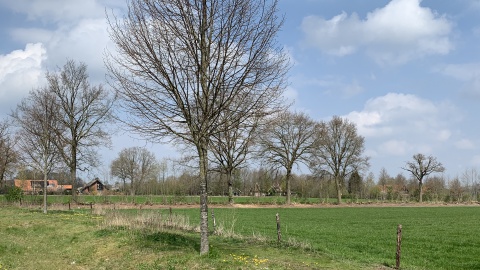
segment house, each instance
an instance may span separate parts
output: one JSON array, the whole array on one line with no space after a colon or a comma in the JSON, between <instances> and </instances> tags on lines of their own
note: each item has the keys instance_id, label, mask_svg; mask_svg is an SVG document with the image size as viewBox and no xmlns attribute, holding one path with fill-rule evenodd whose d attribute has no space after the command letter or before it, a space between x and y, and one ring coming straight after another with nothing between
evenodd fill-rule
<instances>
[{"instance_id":1,"label":"house","mask_svg":"<svg viewBox=\"0 0 480 270\"><path fill-rule=\"evenodd\" d=\"M90 182L83 187L79 189L79 192L85 194L93 194L100 195L109 189L98 179L100 178L96 178Z\"/></svg>"},{"instance_id":2,"label":"house","mask_svg":"<svg viewBox=\"0 0 480 270\"><path fill-rule=\"evenodd\" d=\"M24 193L35 194L42 193L43 191L44 184L44 180L28 180L14 179L14 186L21 188ZM47 180L47 192L58 193L71 191L72 189L72 185L59 185L57 180L49 179L51 180Z\"/></svg>"}]
</instances>

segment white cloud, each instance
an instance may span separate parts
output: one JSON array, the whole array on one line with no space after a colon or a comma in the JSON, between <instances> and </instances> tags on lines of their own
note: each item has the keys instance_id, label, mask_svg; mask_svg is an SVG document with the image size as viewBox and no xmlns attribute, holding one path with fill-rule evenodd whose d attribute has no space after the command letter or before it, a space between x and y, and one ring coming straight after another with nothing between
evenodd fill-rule
<instances>
[{"instance_id":1,"label":"white cloud","mask_svg":"<svg viewBox=\"0 0 480 270\"><path fill-rule=\"evenodd\" d=\"M452 134L450 125L458 121L459 117L455 108L448 103L436 103L411 94L389 93L388 94L368 100L365 105L362 111L354 111L344 116L356 124L359 134L363 136L374 145L377 145L375 151L390 156L400 156L410 152L431 152L434 145L438 145L446 142L451 139Z\"/></svg>"},{"instance_id":2,"label":"white cloud","mask_svg":"<svg viewBox=\"0 0 480 270\"><path fill-rule=\"evenodd\" d=\"M462 89L462 93L469 97L480 98L480 63L476 63L454 64L445 65L436 69L436 71L443 74L451 77L463 82Z\"/></svg>"},{"instance_id":3,"label":"white cloud","mask_svg":"<svg viewBox=\"0 0 480 270\"><path fill-rule=\"evenodd\" d=\"M466 139L462 139L455 142L455 146L459 149L467 149L465 150L473 149L475 148L475 144L470 140Z\"/></svg>"},{"instance_id":4,"label":"white cloud","mask_svg":"<svg viewBox=\"0 0 480 270\"><path fill-rule=\"evenodd\" d=\"M317 16L304 17L301 28L305 34L307 44L315 47L328 54L343 56L354 53L363 48L378 64L401 64L414 59L434 54L446 54L452 50L453 46L449 38L452 26L451 22L428 8L420 6L421 0L393 0L384 7L376 9L368 14L364 20L360 19L356 13L349 15L344 12L328 20Z\"/></svg>"},{"instance_id":5,"label":"white cloud","mask_svg":"<svg viewBox=\"0 0 480 270\"><path fill-rule=\"evenodd\" d=\"M287 103L291 103L298 99L298 91L295 89L289 86L288 86L285 91L283 95L284 98L286 99Z\"/></svg>"},{"instance_id":6,"label":"white cloud","mask_svg":"<svg viewBox=\"0 0 480 270\"><path fill-rule=\"evenodd\" d=\"M410 149L410 144L407 142L403 140L397 140L393 139L385 142L381 144L379 148L384 154L396 156L402 156L406 154L407 154Z\"/></svg>"},{"instance_id":7,"label":"white cloud","mask_svg":"<svg viewBox=\"0 0 480 270\"><path fill-rule=\"evenodd\" d=\"M71 21L76 21L82 18L87 18L95 17L97 18L105 16L104 5L96 0L70 1L66 5L64 0L50 0L46 1L42 0L17 0L13 1L3 1L2 5L6 6L10 9L18 13L22 13L26 14L28 19L33 21L37 20L46 23L57 23L61 22L63 23Z\"/></svg>"},{"instance_id":8,"label":"white cloud","mask_svg":"<svg viewBox=\"0 0 480 270\"><path fill-rule=\"evenodd\" d=\"M438 128L443 122L442 115L452 111L450 104L435 104L428 100L422 99L412 94L389 93L384 96L373 98L367 101L362 111L354 111L347 115L349 119L356 123L360 133L364 136L371 137L391 135L400 132L410 132L439 131Z\"/></svg>"},{"instance_id":9,"label":"white cloud","mask_svg":"<svg viewBox=\"0 0 480 270\"><path fill-rule=\"evenodd\" d=\"M11 109L11 105L16 103L28 93L32 89L39 86L39 81L41 81L43 76L42 63L46 59L45 49L40 42L34 44L28 43L24 50L16 50L4 55L0 55L0 105L2 113L7 113Z\"/></svg>"}]
</instances>

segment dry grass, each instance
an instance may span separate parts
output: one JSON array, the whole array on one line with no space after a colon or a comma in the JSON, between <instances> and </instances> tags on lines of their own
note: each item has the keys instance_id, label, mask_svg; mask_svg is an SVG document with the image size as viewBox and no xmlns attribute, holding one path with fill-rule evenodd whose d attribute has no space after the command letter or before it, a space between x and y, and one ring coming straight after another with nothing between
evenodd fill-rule
<instances>
[{"instance_id":1,"label":"dry grass","mask_svg":"<svg viewBox=\"0 0 480 270\"><path fill-rule=\"evenodd\" d=\"M131 213L113 210L108 210L97 208L95 209L94 214L105 216L100 225L103 228L114 228L116 229L121 228L129 230L147 230L153 232L160 232L166 230L177 230L193 232L199 232L199 227L191 225L188 217L186 216L174 214L166 215L151 211L142 211Z\"/></svg>"}]
</instances>

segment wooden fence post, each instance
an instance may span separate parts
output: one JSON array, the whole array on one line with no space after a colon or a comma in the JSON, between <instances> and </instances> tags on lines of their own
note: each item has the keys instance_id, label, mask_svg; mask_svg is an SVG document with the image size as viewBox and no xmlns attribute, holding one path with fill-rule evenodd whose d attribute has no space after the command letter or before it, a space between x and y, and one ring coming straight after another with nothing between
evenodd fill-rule
<instances>
[{"instance_id":1,"label":"wooden fence post","mask_svg":"<svg viewBox=\"0 0 480 270\"><path fill-rule=\"evenodd\" d=\"M396 256L396 269L400 269L401 250L402 230L402 226L400 223L397 228L397 239Z\"/></svg>"},{"instance_id":2,"label":"wooden fence post","mask_svg":"<svg viewBox=\"0 0 480 270\"><path fill-rule=\"evenodd\" d=\"M280 220L279 214L277 212L276 216L277 232L277 239L279 243L281 240L281 235Z\"/></svg>"},{"instance_id":3,"label":"wooden fence post","mask_svg":"<svg viewBox=\"0 0 480 270\"><path fill-rule=\"evenodd\" d=\"M213 233L216 234L216 221L213 207L212 209L212 213L213 227Z\"/></svg>"}]
</instances>

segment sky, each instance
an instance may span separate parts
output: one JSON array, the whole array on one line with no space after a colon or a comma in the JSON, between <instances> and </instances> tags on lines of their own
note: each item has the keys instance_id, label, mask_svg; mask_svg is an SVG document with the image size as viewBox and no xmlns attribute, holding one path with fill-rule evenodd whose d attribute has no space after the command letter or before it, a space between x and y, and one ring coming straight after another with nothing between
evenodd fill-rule
<instances>
[{"instance_id":1,"label":"sky","mask_svg":"<svg viewBox=\"0 0 480 270\"><path fill-rule=\"evenodd\" d=\"M279 0L279 12L285 19L282 29L277 38L278 45L283 47L290 57L292 66L289 72L289 85L284 96L293 103L292 110L305 112L315 120L329 121L334 114L345 118L357 125L359 135L365 137L365 154L370 157L370 171L377 176L383 167L392 176L402 173L408 177L408 172L401 169L417 152L433 156L447 168L444 174L447 178L461 177L466 170L480 169L480 16L480 0L439 1L435 0L376 0L362 1L340 0ZM5 118L32 89L45 85L44 73L62 67L69 58L87 64L91 84L105 84L104 56L106 51L116 51L109 37L105 14L110 11L120 16L127 8L124 0L85 0L81 1L49 0L0 0L0 119ZM121 149L132 146L145 146L154 152L158 159L178 156L175 146L151 144L118 129L112 133L112 148L100 149L102 164L90 174L107 175L109 165ZM307 169L300 167L297 173L309 173Z\"/></svg>"}]
</instances>

